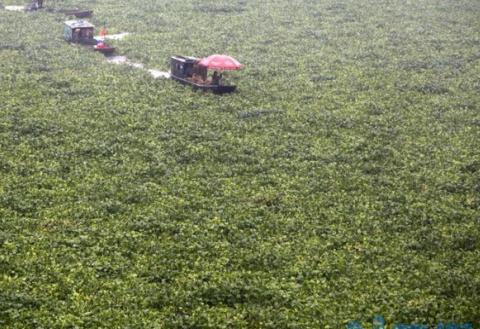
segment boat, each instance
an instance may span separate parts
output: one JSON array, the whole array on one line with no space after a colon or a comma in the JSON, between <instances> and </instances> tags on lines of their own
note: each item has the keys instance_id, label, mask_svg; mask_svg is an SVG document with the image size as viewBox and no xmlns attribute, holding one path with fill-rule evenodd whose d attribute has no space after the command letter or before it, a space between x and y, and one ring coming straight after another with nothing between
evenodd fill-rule
<instances>
[{"instance_id":1,"label":"boat","mask_svg":"<svg viewBox=\"0 0 480 329\"><path fill-rule=\"evenodd\" d=\"M107 45L103 42L102 41L93 46L94 51L100 52L106 55L110 55L115 51L115 47L112 47Z\"/></svg>"},{"instance_id":2,"label":"boat","mask_svg":"<svg viewBox=\"0 0 480 329\"><path fill-rule=\"evenodd\" d=\"M69 16L74 16L78 18L84 18L91 17L93 14L93 10L75 9L59 9L54 11L61 13L62 13Z\"/></svg>"},{"instance_id":3,"label":"boat","mask_svg":"<svg viewBox=\"0 0 480 329\"><path fill-rule=\"evenodd\" d=\"M195 57L178 55L171 57L171 78L185 85L190 85L195 90L210 91L217 94L221 94L234 92L236 90L236 86L223 84L220 78L215 79L215 72L211 79L208 78L208 68L199 64L201 60Z\"/></svg>"}]
</instances>

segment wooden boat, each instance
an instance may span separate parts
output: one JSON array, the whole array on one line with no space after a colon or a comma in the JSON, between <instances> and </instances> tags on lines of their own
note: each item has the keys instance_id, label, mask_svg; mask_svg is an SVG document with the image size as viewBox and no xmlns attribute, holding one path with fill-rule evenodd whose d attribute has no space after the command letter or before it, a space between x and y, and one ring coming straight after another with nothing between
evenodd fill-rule
<instances>
[{"instance_id":1,"label":"wooden boat","mask_svg":"<svg viewBox=\"0 0 480 329\"><path fill-rule=\"evenodd\" d=\"M77 18L84 18L91 17L93 14L93 10L73 9L59 9L57 10L53 9L49 9L49 11L53 12L57 12L62 13L69 16L74 16Z\"/></svg>"},{"instance_id":2,"label":"wooden boat","mask_svg":"<svg viewBox=\"0 0 480 329\"><path fill-rule=\"evenodd\" d=\"M198 65L199 59L188 56L173 56L171 59L171 78L183 84L192 86L194 90L210 91L217 94L229 93L236 90L236 86L232 85L225 85L218 81L218 83L214 83L210 80L207 79L207 68Z\"/></svg>"},{"instance_id":3,"label":"wooden boat","mask_svg":"<svg viewBox=\"0 0 480 329\"><path fill-rule=\"evenodd\" d=\"M101 45L101 43L97 43L99 44L93 46L94 51L100 52L106 55L110 55L115 51L115 47L112 47L105 44Z\"/></svg>"}]
</instances>

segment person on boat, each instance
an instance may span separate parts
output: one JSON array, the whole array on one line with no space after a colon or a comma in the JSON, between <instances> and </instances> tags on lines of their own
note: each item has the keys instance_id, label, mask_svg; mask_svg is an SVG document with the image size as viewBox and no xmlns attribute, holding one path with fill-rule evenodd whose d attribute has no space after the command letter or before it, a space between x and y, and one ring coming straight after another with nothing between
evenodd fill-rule
<instances>
[{"instance_id":1,"label":"person on boat","mask_svg":"<svg viewBox=\"0 0 480 329\"><path fill-rule=\"evenodd\" d=\"M80 38L80 30L81 29L78 28L74 29L72 37L72 41L77 43Z\"/></svg>"},{"instance_id":2,"label":"person on boat","mask_svg":"<svg viewBox=\"0 0 480 329\"><path fill-rule=\"evenodd\" d=\"M212 76L212 85L219 85L220 81L220 77L217 71L214 71L213 75Z\"/></svg>"},{"instance_id":3,"label":"person on boat","mask_svg":"<svg viewBox=\"0 0 480 329\"><path fill-rule=\"evenodd\" d=\"M107 36L108 32L107 28L105 26L103 27L102 28L99 33L100 37L105 38Z\"/></svg>"},{"instance_id":4,"label":"person on boat","mask_svg":"<svg viewBox=\"0 0 480 329\"><path fill-rule=\"evenodd\" d=\"M43 0L34 0L26 7L28 11L37 10L42 8L43 6Z\"/></svg>"},{"instance_id":5,"label":"person on boat","mask_svg":"<svg viewBox=\"0 0 480 329\"><path fill-rule=\"evenodd\" d=\"M87 29L85 33L85 37L88 41L89 40L93 38L93 31L89 29L88 30Z\"/></svg>"}]
</instances>

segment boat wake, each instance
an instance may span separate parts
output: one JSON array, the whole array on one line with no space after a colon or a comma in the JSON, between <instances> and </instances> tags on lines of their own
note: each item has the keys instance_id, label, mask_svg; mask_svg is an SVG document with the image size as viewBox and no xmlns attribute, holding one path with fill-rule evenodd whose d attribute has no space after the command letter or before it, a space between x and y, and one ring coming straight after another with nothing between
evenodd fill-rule
<instances>
[{"instance_id":1,"label":"boat wake","mask_svg":"<svg viewBox=\"0 0 480 329\"><path fill-rule=\"evenodd\" d=\"M118 65L125 65L139 69L142 69L148 71L153 78L170 78L170 72L162 71L154 69L146 69L144 64L140 63L131 62L126 56L109 56L111 57L106 57L107 61L107 62Z\"/></svg>"},{"instance_id":2,"label":"boat wake","mask_svg":"<svg viewBox=\"0 0 480 329\"><path fill-rule=\"evenodd\" d=\"M11 5L9 6L5 6L4 9L8 11L24 11L26 10L26 6L22 5L23 6L15 5Z\"/></svg>"},{"instance_id":3,"label":"boat wake","mask_svg":"<svg viewBox=\"0 0 480 329\"><path fill-rule=\"evenodd\" d=\"M109 40L120 40L131 34L132 33L127 32L124 32L116 34L111 34L104 36L96 36L95 39L100 41Z\"/></svg>"}]
</instances>

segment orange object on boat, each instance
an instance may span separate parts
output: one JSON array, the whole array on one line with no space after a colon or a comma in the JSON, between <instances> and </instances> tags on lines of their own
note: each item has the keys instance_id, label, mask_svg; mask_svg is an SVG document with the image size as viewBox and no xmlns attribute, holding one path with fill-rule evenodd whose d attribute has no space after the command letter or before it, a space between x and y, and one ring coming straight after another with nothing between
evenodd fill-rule
<instances>
[{"instance_id":1,"label":"orange object on boat","mask_svg":"<svg viewBox=\"0 0 480 329\"><path fill-rule=\"evenodd\" d=\"M105 37L108 33L108 29L107 31L106 27L104 27L100 30L99 34L101 37Z\"/></svg>"}]
</instances>

